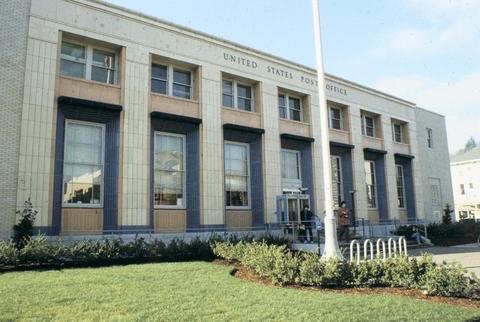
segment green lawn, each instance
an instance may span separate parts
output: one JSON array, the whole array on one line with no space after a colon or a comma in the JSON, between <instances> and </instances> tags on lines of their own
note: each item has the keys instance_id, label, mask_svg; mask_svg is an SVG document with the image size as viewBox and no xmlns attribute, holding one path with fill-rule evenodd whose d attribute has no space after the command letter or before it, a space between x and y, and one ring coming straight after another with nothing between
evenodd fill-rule
<instances>
[{"instance_id":1,"label":"green lawn","mask_svg":"<svg viewBox=\"0 0 480 322\"><path fill-rule=\"evenodd\" d=\"M240 280L229 275L231 268L203 262L187 263L170 263L135 265L85 269L69 269L57 271L4 273L0 275L0 320L8 321L15 320L170 320L234 321L243 320L284 320L371 321L404 320L457 321L480 318L480 311L395 296L377 295L341 295L336 293L303 291L266 286Z\"/></svg>"}]
</instances>

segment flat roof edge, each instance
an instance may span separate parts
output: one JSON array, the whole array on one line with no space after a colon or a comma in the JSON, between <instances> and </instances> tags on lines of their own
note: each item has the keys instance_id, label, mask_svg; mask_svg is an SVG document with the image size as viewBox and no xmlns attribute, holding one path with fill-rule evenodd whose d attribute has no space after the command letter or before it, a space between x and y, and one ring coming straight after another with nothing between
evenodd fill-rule
<instances>
[{"instance_id":1,"label":"flat roof edge","mask_svg":"<svg viewBox=\"0 0 480 322\"><path fill-rule=\"evenodd\" d=\"M208 38L205 40L212 40L224 43L241 50L265 57L266 58L274 60L279 63L293 67L299 68L305 71L316 75L317 71L316 69L263 51L244 45L204 32L200 31L178 24L150 15L115 4L102 0L67 0L67 1L87 4L87 3L100 5L127 13L136 16L159 23L163 25L175 28L177 32L186 32ZM415 103L375 89L325 72L324 76L331 81L335 81L342 82L346 85L355 87L361 90L365 90L371 93L384 98L396 101L414 108L417 107Z\"/></svg>"}]
</instances>

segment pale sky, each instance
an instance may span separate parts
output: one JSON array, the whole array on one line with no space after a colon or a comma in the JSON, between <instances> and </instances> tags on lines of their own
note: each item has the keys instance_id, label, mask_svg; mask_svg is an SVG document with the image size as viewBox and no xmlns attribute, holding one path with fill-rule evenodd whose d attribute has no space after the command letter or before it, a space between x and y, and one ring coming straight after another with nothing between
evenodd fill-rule
<instances>
[{"instance_id":1,"label":"pale sky","mask_svg":"<svg viewBox=\"0 0 480 322\"><path fill-rule=\"evenodd\" d=\"M320 4L325 70L329 73L400 97L415 102L419 106L435 111L446 116L450 153L462 148L470 136L480 141L480 0L320 0ZM108 0L113 3L261 50L315 68L313 28L310 0L156 0Z\"/></svg>"}]
</instances>

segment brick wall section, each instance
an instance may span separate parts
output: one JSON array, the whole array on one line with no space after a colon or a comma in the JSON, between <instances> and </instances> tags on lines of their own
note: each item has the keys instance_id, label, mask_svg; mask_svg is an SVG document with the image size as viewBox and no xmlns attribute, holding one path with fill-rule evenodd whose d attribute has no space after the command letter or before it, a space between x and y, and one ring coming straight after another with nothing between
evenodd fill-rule
<instances>
[{"instance_id":1,"label":"brick wall section","mask_svg":"<svg viewBox=\"0 0 480 322\"><path fill-rule=\"evenodd\" d=\"M21 120L27 41L30 6L30 0L8 0L1 3L0 10L0 20L2 24L0 31L0 130L0 144L1 148L0 159L0 176L2 180L0 187L0 223L0 238L8 237L11 233L11 228L15 221L17 183Z\"/></svg>"}]
</instances>

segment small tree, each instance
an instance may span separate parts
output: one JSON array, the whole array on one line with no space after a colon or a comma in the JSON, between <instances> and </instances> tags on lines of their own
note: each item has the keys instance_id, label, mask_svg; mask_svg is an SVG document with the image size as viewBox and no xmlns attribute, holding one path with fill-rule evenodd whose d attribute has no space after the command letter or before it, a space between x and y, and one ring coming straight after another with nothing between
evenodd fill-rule
<instances>
[{"instance_id":1,"label":"small tree","mask_svg":"<svg viewBox=\"0 0 480 322\"><path fill-rule=\"evenodd\" d=\"M445 224L452 224L452 222L451 213L455 212L453 211L455 210L451 209L449 204L447 203L443 211L444 213L443 212L442 222Z\"/></svg>"},{"instance_id":2,"label":"small tree","mask_svg":"<svg viewBox=\"0 0 480 322\"><path fill-rule=\"evenodd\" d=\"M19 221L16 225L13 226L14 234L12 238L18 248L22 248L25 244L29 240L33 234L33 226L38 210L34 209L29 197L29 199L24 203L24 208L21 212L17 211L20 216Z\"/></svg>"},{"instance_id":3,"label":"small tree","mask_svg":"<svg viewBox=\"0 0 480 322\"><path fill-rule=\"evenodd\" d=\"M473 137L471 137L467 142L465 146L465 151L468 151L473 149L477 147L476 141L475 141Z\"/></svg>"}]
</instances>

